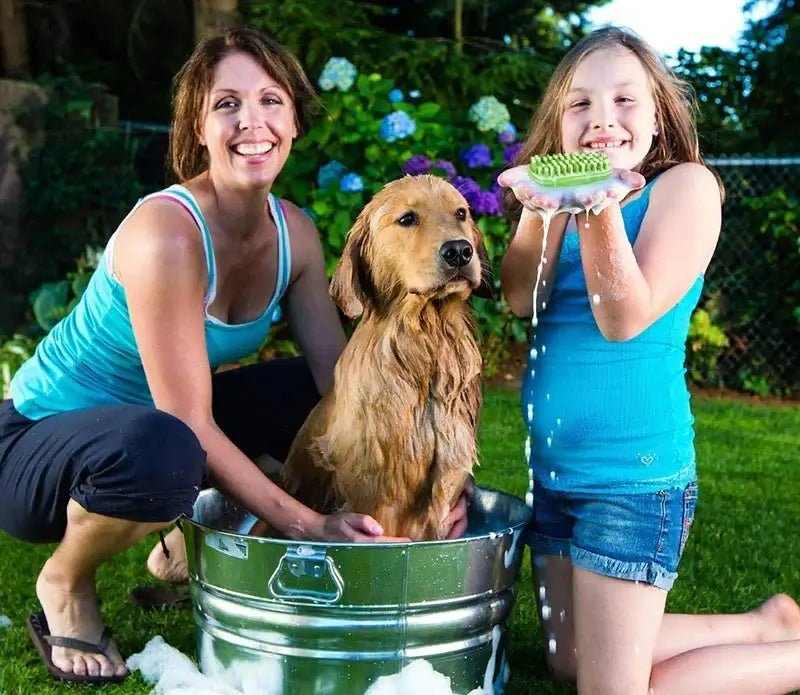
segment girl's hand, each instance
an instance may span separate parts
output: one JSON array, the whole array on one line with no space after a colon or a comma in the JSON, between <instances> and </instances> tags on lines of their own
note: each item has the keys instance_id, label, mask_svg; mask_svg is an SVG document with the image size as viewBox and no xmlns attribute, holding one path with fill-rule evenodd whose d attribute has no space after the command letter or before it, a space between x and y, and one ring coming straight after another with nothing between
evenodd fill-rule
<instances>
[{"instance_id":1,"label":"girl's hand","mask_svg":"<svg viewBox=\"0 0 800 695\"><path fill-rule=\"evenodd\" d=\"M448 539L460 538L466 532L467 526L467 514L468 508L474 494L474 484L471 476L467 481L464 488L455 505L450 511L444 521L445 527L449 527L449 531L446 537Z\"/></svg>"},{"instance_id":2,"label":"girl's hand","mask_svg":"<svg viewBox=\"0 0 800 695\"><path fill-rule=\"evenodd\" d=\"M528 165L521 165L502 172L498 177L499 185L510 188L523 206L530 210L556 213L567 212L574 214L587 211L598 213L613 203L622 201L631 191L644 187L645 182L644 177L638 173L623 169L615 169L610 177L602 181L586 185L554 188L540 186L533 182L528 173Z\"/></svg>"}]
</instances>

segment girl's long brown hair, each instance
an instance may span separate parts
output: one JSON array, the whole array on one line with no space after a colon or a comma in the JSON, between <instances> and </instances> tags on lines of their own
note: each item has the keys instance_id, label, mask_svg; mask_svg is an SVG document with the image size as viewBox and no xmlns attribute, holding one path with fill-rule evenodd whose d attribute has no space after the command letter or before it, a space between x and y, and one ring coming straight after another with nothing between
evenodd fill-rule
<instances>
[{"instance_id":1,"label":"girl's long brown hair","mask_svg":"<svg viewBox=\"0 0 800 695\"><path fill-rule=\"evenodd\" d=\"M621 48L631 51L639 59L648 75L656 110L656 123L659 131L650 150L638 167L638 171L649 181L661 172L683 162L693 162L707 166L700 150L695 119L696 103L690 87L670 70L663 60L645 41L629 30L616 27L607 27L592 32L577 42L558 64L541 98L540 105L532 118L527 138L511 166L527 163L533 154L553 154L562 152L561 136L563 115L568 91L578 64L589 54L600 49ZM507 190L504 197L504 209L508 218L514 223L520 218L521 205L511 191ZM720 194L724 197L724 189L718 176Z\"/></svg>"},{"instance_id":2,"label":"girl's long brown hair","mask_svg":"<svg viewBox=\"0 0 800 695\"><path fill-rule=\"evenodd\" d=\"M194 177L208 167L207 152L200 141L199 135L205 100L212 83L214 70L225 56L237 52L248 54L288 93L293 103L298 133L302 134L307 128L315 95L313 87L296 57L277 41L250 28L226 29L219 35L202 40L174 78L171 129L169 140L168 163L177 181L183 182Z\"/></svg>"}]
</instances>

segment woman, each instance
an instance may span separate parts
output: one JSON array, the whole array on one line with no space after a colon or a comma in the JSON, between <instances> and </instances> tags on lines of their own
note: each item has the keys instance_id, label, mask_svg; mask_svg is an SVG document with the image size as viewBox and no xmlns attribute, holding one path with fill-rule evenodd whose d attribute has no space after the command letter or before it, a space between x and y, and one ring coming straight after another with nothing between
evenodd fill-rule
<instances>
[{"instance_id":1,"label":"woman","mask_svg":"<svg viewBox=\"0 0 800 695\"><path fill-rule=\"evenodd\" d=\"M78 306L54 328L11 382L12 399L0 404L0 528L28 542L60 542L37 578L36 591L44 612L30 617L29 630L52 674L64 680L106 682L124 679L127 669L99 614L93 575L101 562L190 511L205 478L290 538L329 541L379 540L383 531L374 519L357 513L320 515L291 498L264 475L251 459L266 454L281 460L305 416L332 382L334 365L346 340L328 292L322 249L314 223L293 204L275 199L270 190L306 123L313 90L296 59L280 45L252 30L238 29L200 43L177 76L170 147L171 164L180 184L143 198L119 226ZM280 300L305 359L285 360L214 374L216 368L254 353L264 339ZM157 549L147 564L157 577L177 579L185 572L181 537L170 533L171 560Z\"/></svg>"}]
</instances>

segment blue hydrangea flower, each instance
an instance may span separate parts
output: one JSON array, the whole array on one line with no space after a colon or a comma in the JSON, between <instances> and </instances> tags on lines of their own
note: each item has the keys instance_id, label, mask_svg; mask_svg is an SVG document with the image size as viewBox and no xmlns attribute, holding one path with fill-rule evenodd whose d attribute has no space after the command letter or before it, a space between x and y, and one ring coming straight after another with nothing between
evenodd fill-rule
<instances>
[{"instance_id":1,"label":"blue hydrangea flower","mask_svg":"<svg viewBox=\"0 0 800 695\"><path fill-rule=\"evenodd\" d=\"M393 88L388 94L388 100L392 103L396 103L404 101L404 96L403 91L397 88Z\"/></svg>"},{"instance_id":2,"label":"blue hydrangea flower","mask_svg":"<svg viewBox=\"0 0 800 695\"><path fill-rule=\"evenodd\" d=\"M470 208L474 209L480 193L481 191L479 184L473 179L469 177L465 177L457 176L452 182L453 186L464 196Z\"/></svg>"},{"instance_id":3,"label":"blue hydrangea flower","mask_svg":"<svg viewBox=\"0 0 800 695\"><path fill-rule=\"evenodd\" d=\"M451 181L455 178L456 174L456 170L454 165L450 161L441 159L435 161L432 166L435 168L441 169L444 172L446 180Z\"/></svg>"},{"instance_id":4,"label":"blue hydrangea flower","mask_svg":"<svg viewBox=\"0 0 800 695\"><path fill-rule=\"evenodd\" d=\"M488 146L484 144L475 144L460 155L460 159L470 168L485 167L491 166L492 162L492 158L490 150Z\"/></svg>"},{"instance_id":5,"label":"blue hydrangea flower","mask_svg":"<svg viewBox=\"0 0 800 695\"><path fill-rule=\"evenodd\" d=\"M485 96L480 98L477 102L470 107L469 114L470 120L475 123L480 131L490 131L501 132L510 121L510 115L506 106L493 96Z\"/></svg>"},{"instance_id":6,"label":"blue hydrangea flower","mask_svg":"<svg viewBox=\"0 0 800 695\"><path fill-rule=\"evenodd\" d=\"M355 192L363 190L364 186L362 178L357 174L351 172L346 174L340 179L339 184L340 190L344 192Z\"/></svg>"},{"instance_id":7,"label":"blue hydrangea flower","mask_svg":"<svg viewBox=\"0 0 800 695\"><path fill-rule=\"evenodd\" d=\"M417 99L421 97L421 91L416 89L409 91L409 97L413 99Z\"/></svg>"},{"instance_id":8,"label":"blue hydrangea flower","mask_svg":"<svg viewBox=\"0 0 800 695\"><path fill-rule=\"evenodd\" d=\"M503 158L506 165L511 164L517 157L519 153L522 148L522 143L518 142L505 147L503 151Z\"/></svg>"},{"instance_id":9,"label":"blue hydrangea flower","mask_svg":"<svg viewBox=\"0 0 800 695\"><path fill-rule=\"evenodd\" d=\"M498 141L502 144L510 144L516 141L517 133L516 129L513 124L514 123L509 122L503 128L498 135Z\"/></svg>"},{"instance_id":10,"label":"blue hydrangea flower","mask_svg":"<svg viewBox=\"0 0 800 695\"><path fill-rule=\"evenodd\" d=\"M313 209L306 207L301 207L301 211L311 218L315 225L318 221L318 215Z\"/></svg>"},{"instance_id":11,"label":"blue hydrangea flower","mask_svg":"<svg viewBox=\"0 0 800 695\"><path fill-rule=\"evenodd\" d=\"M416 129L416 123L408 114L403 111L395 111L383 117L379 129L379 135L387 142L393 142L412 135Z\"/></svg>"},{"instance_id":12,"label":"blue hydrangea flower","mask_svg":"<svg viewBox=\"0 0 800 695\"><path fill-rule=\"evenodd\" d=\"M319 168L317 178L317 183L320 188L325 189L333 182L338 182L347 170L347 167L339 161L333 160Z\"/></svg>"},{"instance_id":13,"label":"blue hydrangea flower","mask_svg":"<svg viewBox=\"0 0 800 695\"><path fill-rule=\"evenodd\" d=\"M408 158L403 167L403 173L411 175L429 174L431 167L431 163L428 157L421 154L417 154Z\"/></svg>"},{"instance_id":14,"label":"blue hydrangea flower","mask_svg":"<svg viewBox=\"0 0 800 695\"><path fill-rule=\"evenodd\" d=\"M357 74L357 70L355 66L345 58L334 57L330 59L323 68L319 78L319 85L322 90L327 91L338 89L341 91L348 91L355 81Z\"/></svg>"}]
</instances>

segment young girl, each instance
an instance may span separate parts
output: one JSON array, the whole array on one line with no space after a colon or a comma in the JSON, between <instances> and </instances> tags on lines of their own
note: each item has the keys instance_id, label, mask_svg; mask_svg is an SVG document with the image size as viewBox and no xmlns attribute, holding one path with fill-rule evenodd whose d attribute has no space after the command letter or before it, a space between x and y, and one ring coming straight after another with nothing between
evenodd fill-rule
<instances>
[{"instance_id":1,"label":"young girl","mask_svg":"<svg viewBox=\"0 0 800 695\"><path fill-rule=\"evenodd\" d=\"M533 154L604 151L624 186L616 185L595 199L599 213L556 214L545 236L540 209L557 209L563 202L521 181L518 168L504 172L499 181L515 191L508 196L513 235L501 267L502 288L516 315L534 316L533 341L522 396L523 415L529 429L533 519L529 541L548 663L557 677L576 678L581 695L776 694L800 688L800 607L786 595L775 596L748 614L720 616L664 615L664 608L691 525L697 496L693 424L684 374L684 343L721 227L721 186L701 157L690 103L683 85L643 41L627 31L609 27L586 36L565 56L548 85L517 164L527 163Z\"/></svg>"}]
</instances>

